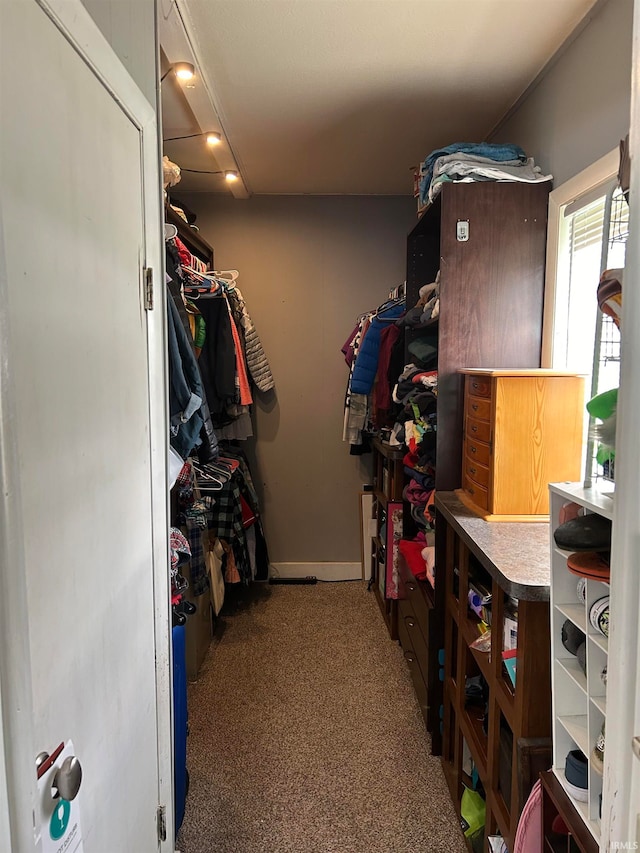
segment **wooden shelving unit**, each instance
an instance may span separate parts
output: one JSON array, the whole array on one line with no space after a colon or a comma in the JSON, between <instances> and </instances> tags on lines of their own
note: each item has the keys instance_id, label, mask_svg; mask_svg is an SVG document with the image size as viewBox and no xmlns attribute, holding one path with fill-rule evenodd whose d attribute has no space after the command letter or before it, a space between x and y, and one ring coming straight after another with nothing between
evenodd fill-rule
<instances>
[{"instance_id":1,"label":"wooden shelving unit","mask_svg":"<svg viewBox=\"0 0 640 853\"><path fill-rule=\"evenodd\" d=\"M438 394L435 492L454 490L462 485L463 381L458 369L468 367L507 368L538 368L540 363L547 213L549 184L529 184L510 182L477 182L446 184L432 205L428 206L408 236L406 286L408 309L417 303L420 287L434 280L440 269L440 313L436 321L423 328L407 330L405 337L406 363L413 361L408 345L426 334L437 346ZM443 546L441 534L436 530L435 598L427 628L428 679L429 709L427 726L431 734L433 755L442 753L442 683L438 678L443 653L444 605L439 587L444 586L438 550ZM458 240L457 227L460 220L468 222L469 240ZM411 538L416 532L406 512L405 535Z\"/></svg>"},{"instance_id":2,"label":"wooden shelving unit","mask_svg":"<svg viewBox=\"0 0 640 853\"><path fill-rule=\"evenodd\" d=\"M389 502L402 502L403 478L403 452L375 438L373 442L373 474L374 498L372 511L375 522L375 534L371 539L370 582L390 636L394 640L398 639L397 600L387 596L385 591L387 571L391 569L389 563L393 555L388 552L387 543L381 538L381 528L389 522L387 517Z\"/></svg>"},{"instance_id":3,"label":"wooden shelving unit","mask_svg":"<svg viewBox=\"0 0 640 853\"><path fill-rule=\"evenodd\" d=\"M486 522L464 506L452 491L436 494L437 524L443 540L440 555L444 591L443 742L442 758L444 773L454 803L459 812L465 777L462 763L465 743L486 794L487 816L484 837L499 833L512 850L519 815L540 770L548 768L551 757L550 657L549 640L549 566L547 554L549 527L546 523L516 523L505 525ZM469 581L481 582L491 591L491 632L490 651L475 650L470 646L480 635L480 619L468 608ZM514 687L503 663L504 619L516 598L518 619L516 683ZM466 691L467 679L482 675L486 683L486 704L469 703ZM531 554L537 554L531 566Z\"/></svg>"}]
</instances>

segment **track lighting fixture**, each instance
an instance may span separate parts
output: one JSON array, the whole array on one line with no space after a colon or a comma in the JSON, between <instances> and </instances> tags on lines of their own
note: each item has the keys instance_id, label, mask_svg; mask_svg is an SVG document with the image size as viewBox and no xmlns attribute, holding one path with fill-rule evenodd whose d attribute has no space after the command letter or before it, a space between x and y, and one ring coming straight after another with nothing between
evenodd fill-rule
<instances>
[{"instance_id":1,"label":"track lighting fixture","mask_svg":"<svg viewBox=\"0 0 640 853\"><path fill-rule=\"evenodd\" d=\"M181 168L182 172L213 175L224 175L226 181L230 183L234 182L239 179L239 173L235 170L221 170L215 171L191 169L187 168Z\"/></svg>"},{"instance_id":2,"label":"track lighting fixture","mask_svg":"<svg viewBox=\"0 0 640 853\"><path fill-rule=\"evenodd\" d=\"M165 78L172 70L178 79L185 81L191 80L195 75L195 68L193 64L188 62L177 62L171 64L165 73L161 76L161 83Z\"/></svg>"},{"instance_id":3,"label":"track lighting fixture","mask_svg":"<svg viewBox=\"0 0 640 853\"><path fill-rule=\"evenodd\" d=\"M222 140L221 132L213 131L204 132L172 137L163 139L163 142L168 142L187 139L202 137L204 136L208 145L212 146L220 144Z\"/></svg>"}]
</instances>

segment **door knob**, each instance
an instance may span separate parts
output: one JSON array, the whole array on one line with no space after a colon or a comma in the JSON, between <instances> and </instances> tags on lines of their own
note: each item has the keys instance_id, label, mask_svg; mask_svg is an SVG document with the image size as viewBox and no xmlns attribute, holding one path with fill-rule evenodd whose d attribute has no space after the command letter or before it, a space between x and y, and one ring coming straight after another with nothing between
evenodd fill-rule
<instances>
[{"instance_id":1,"label":"door knob","mask_svg":"<svg viewBox=\"0 0 640 853\"><path fill-rule=\"evenodd\" d=\"M55 789L53 794L54 798L60 797L68 801L72 800L77 796L82 780L82 769L79 760L74 756L69 756L64 761L56 773L53 780L52 788Z\"/></svg>"}]
</instances>

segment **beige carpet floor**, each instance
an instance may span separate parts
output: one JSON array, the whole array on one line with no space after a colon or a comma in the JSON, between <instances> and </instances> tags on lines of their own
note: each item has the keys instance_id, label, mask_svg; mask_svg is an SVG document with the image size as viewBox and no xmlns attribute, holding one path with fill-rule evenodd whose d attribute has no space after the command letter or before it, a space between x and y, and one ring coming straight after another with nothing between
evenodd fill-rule
<instances>
[{"instance_id":1,"label":"beige carpet floor","mask_svg":"<svg viewBox=\"0 0 640 853\"><path fill-rule=\"evenodd\" d=\"M257 597L226 619L223 637L211 647L197 682L189 687L190 736L188 742L188 764L191 784L185 818L177 846L182 853L463 853L465 848L438 759L430 756L429 742L399 645L390 641L373 595L359 582L296 586L263 587Z\"/></svg>"}]
</instances>

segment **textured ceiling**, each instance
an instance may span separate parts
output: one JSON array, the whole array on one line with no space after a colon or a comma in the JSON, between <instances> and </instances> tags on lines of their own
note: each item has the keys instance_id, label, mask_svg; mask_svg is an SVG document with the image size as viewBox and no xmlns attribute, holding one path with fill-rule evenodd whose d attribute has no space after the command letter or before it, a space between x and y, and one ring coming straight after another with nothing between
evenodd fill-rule
<instances>
[{"instance_id":1,"label":"textured ceiling","mask_svg":"<svg viewBox=\"0 0 640 853\"><path fill-rule=\"evenodd\" d=\"M594 0L179 0L178 4L210 90L214 93L217 112L250 193L369 194L403 194L412 190L409 168L438 146L460 140L477 141L486 137L594 4ZM189 189L218 190L209 176L192 176Z\"/></svg>"}]
</instances>

